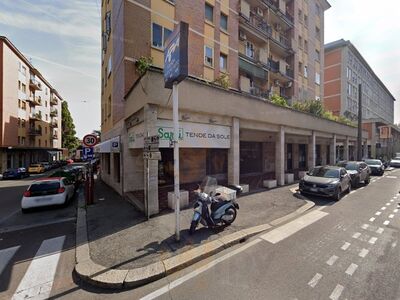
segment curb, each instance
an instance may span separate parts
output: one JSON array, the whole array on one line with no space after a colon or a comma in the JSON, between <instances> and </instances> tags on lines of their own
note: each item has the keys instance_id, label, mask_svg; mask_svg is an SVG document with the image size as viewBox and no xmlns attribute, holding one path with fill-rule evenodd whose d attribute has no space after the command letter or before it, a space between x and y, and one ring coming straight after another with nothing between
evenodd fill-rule
<instances>
[{"instance_id":1,"label":"curb","mask_svg":"<svg viewBox=\"0 0 400 300\"><path fill-rule=\"evenodd\" d=\"M306 200L307 203L295 211L287 215L277 219L269 223L240 230L199 246L177 255L151 264L143 267L127 270L119 270L107 268L96 263L91 259L88 240L86 217L86 209L83 191L79 191L76 232L76 250L75 257L76 261L75 270L76 274L84 281L95 286L108 289L112 289L135 288L154 281L183 269L197 262L245 240L250 237L272 228L307 211L315 205L313 202Z\"/></svg>"}]
</instances>

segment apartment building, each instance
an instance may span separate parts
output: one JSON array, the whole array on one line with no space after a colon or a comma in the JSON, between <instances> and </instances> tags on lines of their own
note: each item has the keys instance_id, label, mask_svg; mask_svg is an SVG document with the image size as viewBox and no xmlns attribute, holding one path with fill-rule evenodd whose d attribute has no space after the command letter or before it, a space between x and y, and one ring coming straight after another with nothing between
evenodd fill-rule
<instances>
[{"instance_id":1,"label":"apartment building","mask_svg":"<svg viewBox=\"0 0 400 300\"><path fill-rule=\"evenodd\" d=\"M358 95L359 97L358 85L362 84L362 110L363 128L369 132L369 139L368 144L370 157L377 157L381 143L378 142L380 131L380 127L393 125L394 117L394 104L395 98L375 73L361 54L351 42L342 39L325 45L325 77L324 81L325 95L323 100L325 108L337 115L341 115L353 120L358 120Z\"/></svg>"},{"instance_id":2,"label":"apartment building","mask_svg":"<svg viewBox=\"0 0 400 300\"><path fill-rule=\"evenodd\" d=\"M146 1L142 0L106 1L102 1L103 30L102 111L102 142L94 149L101 154L103 180L141 209L154 214L167 207L168 192L173 190L173 150L171 146L172 123L171 90L164 88L163 73L163 52L165 40L180 20L189 24L189 77L179 84L180 152L180 180L182 189L190 191L207 175L216 177L220 183L247 184L253 189L272 183L282 185L302 176L305 171L316 165L336 162L338 145L342 144L347 156L353 154L357 133L355 128L272 104L268 99L272 92L293 100L319 97L324 93L321 85L315 82L316 69L322 81L323 55L323 11L330 6L326 1L258 1L220 0L182 1L162 0ZM143 159L144 136L160 136L161 161ZM152 67L141 77L136 66L144 57L152 57ZM216 83L226 73L229 77L229 88L224 88ZM301 35L303 49L298 49L297 42ZM317 50L321 56L316 59Z\"/></svg>"},{"instance_id":3,"label":"apartment building","mask_svg":"<svg viewBox=\"0 0 400 300\"><path fill-rule=\"evenodd\" d=\"M0 171L15 167L26 167L31 163L59 159L62 151L61 146L62 133L61 128L61 104L62 98L58 93L43 76L15 46L6 37L0 36L0 160Z\"/></svg>"}]
</instances>

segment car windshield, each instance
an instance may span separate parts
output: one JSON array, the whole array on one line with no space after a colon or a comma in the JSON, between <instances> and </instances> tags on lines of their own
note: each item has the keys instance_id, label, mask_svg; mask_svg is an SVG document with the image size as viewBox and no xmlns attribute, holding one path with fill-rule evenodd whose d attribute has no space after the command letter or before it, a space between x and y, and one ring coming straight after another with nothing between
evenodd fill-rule
<instances>
[{"instance_id":1,"label":"car windshield","mask_svg":"<svg viewBox=\"0 0 400 300\"><path fill-rule=\"evenodd\" d=\"M347 163L345 166L346 169L349 170L358 170L358 164L356 163Z\"/></svg>"},{"instance_id":2,"label":"car windshield","mask_svg":"<svg viewBox=\"0 0 400 300\"><path fill-rule=\"evenodd\" d=\"M339 171L338 169L322 168L315 168L310 171L310 176L320 177L331 178L339 178Z\"/></svg>"},{"instance_id":3,"label":"car windshield","mask_svg":"<svg viewBox=\"0 0 400 300\"><path fill-rule=\"evenodd\" d=\"M41 182L37 182L32 184L29 190L32 192L36 192L49 191L56 190L61 187L59 181L43 181Z\"/></svg>"},{"instance_id":4,"label":"car windshield","mask_svg":"<svg viewBox=\"0 0 400 300\"><path fill-rule=\"evenodd\" d=\"M365 160L365 163L369 165L380 165L381 163L381 161L379 160Z\"/></svg>"}]
</instances>

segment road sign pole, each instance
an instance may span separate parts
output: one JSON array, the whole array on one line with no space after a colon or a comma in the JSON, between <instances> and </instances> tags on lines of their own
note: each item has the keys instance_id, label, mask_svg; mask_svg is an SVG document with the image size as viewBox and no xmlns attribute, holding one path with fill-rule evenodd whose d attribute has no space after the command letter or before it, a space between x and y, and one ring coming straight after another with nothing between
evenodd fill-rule
<instances>
[{"instance_id":1,"label":"road sign pole","mask_svg":"<svg viewBox=\"0 0 400 300\"><path fill-rule=\"evenodd\" d=\"M174 135L173 134L174 141L174 182L175 206L176 228L176 241L180 242L180 197L179 174L179 137L178 104L178 84L174 82L173 87L173 115Z\"/></svg>"}]
</instances>

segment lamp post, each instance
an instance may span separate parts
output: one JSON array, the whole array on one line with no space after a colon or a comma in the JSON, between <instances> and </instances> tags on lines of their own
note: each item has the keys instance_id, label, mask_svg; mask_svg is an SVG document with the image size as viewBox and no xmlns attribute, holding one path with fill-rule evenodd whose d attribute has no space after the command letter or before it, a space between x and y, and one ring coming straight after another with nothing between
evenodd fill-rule
<instances>
[{"instance_id":1,"label":"lamp post","mask_svg":"<svg viewBox=\"0 0 400 300\"><path fill-rule=\"evenodd\" d=\"M358 86L358 128L357 147L357 160L360 161L362 160L362 86L360 83Z\"/></svg>"}]
</instances>

